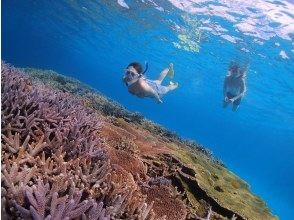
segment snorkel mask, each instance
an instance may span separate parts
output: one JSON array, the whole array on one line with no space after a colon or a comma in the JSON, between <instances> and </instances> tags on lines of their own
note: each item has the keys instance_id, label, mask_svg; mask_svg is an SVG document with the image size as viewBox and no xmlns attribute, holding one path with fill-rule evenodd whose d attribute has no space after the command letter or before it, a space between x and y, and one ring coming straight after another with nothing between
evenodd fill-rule
<instances>
[{"instance_id":1,"label":"snorkel mask","mask_svg":"<svg viewBox=\"0 0 294 220\"><path fill-rule=\"evenodd\" d=\"M133 76L137 74L142 75L143 75L147 72L148 68L148 64L149 63L145 62L145 67L144 71L140 72L137 71L135 67L134 69L134 66L130 65L126 70L125 68L125 73L127 74L131 74Z\"/></svg>"},{"instance_id":2,"label":"snorkel mask","mask_svg":"<svg viewBox=\"0 0 294 220\"><path fill-rule=\"evenodd\" d=\"M230 76L234 78L242 78L246 77L246 72L247 72L249 68L249 64L248 63L244 65L242 65L235 63L232 62L229 67L228 76Z\"/></svg>"},{"instance_id":3,"label":"snorkel mask","mask_svg":"<svg viewBox=\"0 0 294 220\"><path fill-rule=\"evenodd\" d=\"M134 76L139 74L136 69L132 66L130 66L126 69L125 70L125 74L127 75L131 74L130 75Z\"/></svg>"},{"instance_id":4,"label":"snorkel mask","mask_svg":"<svg viewBox=\"0 0 294 220\"><path fill-rule=\"evenodd\" d=\"M241 76L241 72L240 68L237 64L231 63L229 69L229 76L230 76L234 78L239 78L237 77Z\"/></svg>"},{"instance_id":5,"label":"snorkel mask","mask_svg":"<svg viewBox=\"0 0 294 220\"><path fill-rule=\"evenodd\" d=\"M233 73L233 77L236 78L238 78L242 76L241 71L239 69L237 72Z\"/></svg>"}]
</instances>

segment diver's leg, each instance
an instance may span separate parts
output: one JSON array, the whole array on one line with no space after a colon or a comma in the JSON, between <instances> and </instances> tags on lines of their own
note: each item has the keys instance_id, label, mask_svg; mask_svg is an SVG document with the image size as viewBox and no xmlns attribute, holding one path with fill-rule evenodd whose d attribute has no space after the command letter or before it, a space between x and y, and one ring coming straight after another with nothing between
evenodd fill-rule
<instances>
[{"instance_id":1,"label":"diver's leg","mask_svg":"<svg viewBox=\"0 0 294 220\"><path fill-rule=\"evenodd\" d=\"M238 109L241 102L241 98L239 98L233 102L233 105L232 110L235 111Z\"/></svg>"},{"instance_id":2,"label":"diver's leg","mask_svg":"<svg viewBox=\"0 0 294 220\"><path fill-rule=\"evenodd\" d=\"M169 68L164 69L160 74L157 80L156 81L160 84L161 84L165 77L168 75L171 77L173 77L174 73L173 66L172 62L169 66Z\"/></svg>"},{"instance_id":3,"label":"diver's leg","mask_svg":"<svg viewBox=\"0 0 294 220\"><path fill-rule=\"evenodd\" d=\"M157 92L150 86L148 84L144 79L139 79L139 81L140 87L145 96L153 98L155 98L158 103L162 103L162 101L159 96Z\"/></svg>"},{"instance_id":4,"label":"diver's leg","mask_svg":"<svg viewBox=\"0 0 294 220\"><path fill-rule=\"evenodd\" d=\"M171 84L167 86L169 92L170 91L171 91L177 88L178 88L178 83L174 83L172 84Z\"/></svg>"},{"instance_id":5,"label":"diver's leg","mask_svg":"<svg viewBox=\"0 0 294 220\"><path fill-rule=\"evenodd\" d=\"M156 86L156 93L161 97L167 93L178 88L178 83L171 83L171 84L167 86L159 85Z\"/></svg>"},{"instance_id":6,"label":"diver's leg","mask_svg":"<svg viewBox=\"0 0 294 220\"><path fill-rule=\"evenodd\" d=\"M239 105L237 105L233 104L232 110L234 111L238 111L237 110L239 107Z\"/></svg>"}]
</instances>

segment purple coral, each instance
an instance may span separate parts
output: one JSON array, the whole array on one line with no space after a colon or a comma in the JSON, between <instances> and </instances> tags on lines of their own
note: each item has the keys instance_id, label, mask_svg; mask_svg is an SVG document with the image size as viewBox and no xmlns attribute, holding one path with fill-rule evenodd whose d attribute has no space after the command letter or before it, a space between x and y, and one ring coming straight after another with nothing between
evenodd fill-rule
<instances>
[{"instance_id":1,"label":"purple coral","mask_svg":"<svg viewBox=\"0 0 294 220\"><path fill-rule=\"evenodd\" d=\"M59 197L58 192L50 193L50 187L48 183L46 185L40 180L38 180L37 186L28 187L25 191L28 202L29 210L15 203L16 207L23 217L31 217L34 219L53 219L57 220L68 219L74 219L83 216L90 219L95 219L95 217L106 218L107 220L107 215L103 206L103 201L97 204L94 199L84 200L81 201L82 193L80 190L76 189L72 190L69 196L67 195Z\"/></svg>"},{"instance_id":2,"label":"purple coral","mask_svg":"<svg viewBox=\"0 0 294 220\"><path fill-rule=\"evenodd\" d=\"M152 185L167 185L167 186L172 184L172 181L162 176L159 177L151 178L150 177L149 184Z\"/></svg>"},{"instance_id":3,"label":"purple coral","mask_svg":"<svg viewBox=\"0 0 294 220\"><path fill-rule=\"evenodd\" d=\"M2 212L12 218L19 217L37 219L72 219L76 218L89 219L110 219L110 216L117 217L125 215L135 218L134 216L140 216L140 219L145 219L149 215L152 205L147 205L143 199L131 204L133 191L117 185L113 192L113 186L108 177L112 168L109 162L109 157L97 134L102 124L102 119L99 114L92 109L83 105L83 101L75 96L51 89L39 81L33 80L26 74L8 64L2 63L1 76L1 99L1 119L2 166ZM113 194L114 191L119 193Z\"/></svg>"}]
</instances>

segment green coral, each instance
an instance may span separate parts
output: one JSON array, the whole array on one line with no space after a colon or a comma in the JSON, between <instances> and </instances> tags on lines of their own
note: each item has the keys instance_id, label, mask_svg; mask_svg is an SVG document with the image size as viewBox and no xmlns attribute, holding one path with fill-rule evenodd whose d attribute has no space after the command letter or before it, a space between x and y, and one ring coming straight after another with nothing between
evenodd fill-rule
<instances>
[{"instance_id":1,"label":"green coral","mask_svg":"<svg viewBox=\"0 0 294 220\"><path fill-rule=\"evenodd\" d=\"M52 70L43 70L31 68L23 68L22 70L27 73L28 73L34 78L36 78L44 82L50 86L57 89L62 91L67 92L78 95L83 95L94 90L88 86L73 78L62 75Z\"/></svg>"},{"instance_id":2,"label":"green coral","mask_svg":"<svg viewBox=\"0 0 294 220\"><path fill-rule=\"evenodd\" d=\"M205 190L208 195L216 200L220 205L233 211L246 219L258 220L262 219L273 220L278 218L272 215L269 209L266 205L263 200L262 200L251 192L248 184L226 168L217 164L217 163L211 161L200 155L198 155L181 147L173 145L169 145L174 151L175 156L179 158L182 162L189 165L193 167L196 173L195 177L200 187Z\"/></svg>"}]
</instances>

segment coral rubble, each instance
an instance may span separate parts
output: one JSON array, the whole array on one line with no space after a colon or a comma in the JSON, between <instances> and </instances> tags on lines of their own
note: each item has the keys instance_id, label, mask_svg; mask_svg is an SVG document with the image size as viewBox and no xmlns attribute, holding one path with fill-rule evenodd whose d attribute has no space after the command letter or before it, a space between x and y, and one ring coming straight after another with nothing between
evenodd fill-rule
<instances>
[{"instance_id":1,"label":"coral rubble","mask_svg":"<svg viewBox=\"0 0 294 220\"><path fill-rule=\"evenodd\" d=\"M112 219L164 219L168 220L193 219L251 219L255 220L266 219L276 219L261 200L249 191L247 184L226 169L221 161L214 159L210 151L195 142L183 140L174 133L146 119L140 114L130 112L93 89L82 84L78 81L50 71L43 71L35 69L18 69L2 62L1 77L1 126L2 162L1 177L2 184L1 195L1 216L5 219Z\"/></svg>"}]
</instances>

